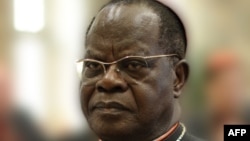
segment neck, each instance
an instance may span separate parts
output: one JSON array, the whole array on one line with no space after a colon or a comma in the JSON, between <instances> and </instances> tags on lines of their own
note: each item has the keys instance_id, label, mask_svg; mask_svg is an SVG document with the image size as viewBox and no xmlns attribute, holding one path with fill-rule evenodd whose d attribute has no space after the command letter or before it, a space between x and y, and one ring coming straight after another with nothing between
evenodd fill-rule
<instances>
[{"instance_id":1,"label":"neck","mask_svg":"<svg viewBox=\"0 0 250 141\"><path fill-rule=\"evenodd\" d=\"M177 122L178 124L180 120L181 110L178 100L179 99L174 99L174 102L172 110L173 108L173 110L171 114L173 116L170 119L169 118L170 117L161 118L162 119L167 119L167 118L169 119L169 121L163 121L165 120L160 121L159 119L159 123L160 123L162 124L158 124L152 131L153 134L150 135L148 139L151 139L152 140L157 138L165 134L169 131L171 130L171 128L175 126Z\"/></svg>"},{"instance_id":2,"label":"neck","mask_svg":"<svg viewBox=\"0 0 250 141\"><path fill-rule=\"evenodd\" d=\"M174 101L175 105L174 103L174 108L172 120L171 119L170 125L174 125L176 123L180 121L181 113L181 108L179 103L177 99Z\"/></svg>"},{"instance_id":3,"label":"neck","mask_svg":"<svg viewBox=\"0 0 250 141\"><path fill-rule=\"evenodd\" d=\"M167 131L159 137L153 140L154 141L162 141L169 137L178 127L180 124L178 121L177 123L176 123L172 126L170 127L168 131ZM115 141L120 140L118 141L123 140L125 139L121 139L119 139L121 138L113 140ZM99 139L98 141L111 141L109 140L103 140ZM136 141L139 139L128 139L131 140ZM144 139L142 140L146 140L148 139ZM127 140L127 139L124 140L128 141ZM141 140L140 138L139 140Z\"/></svg>"}]
</instances>

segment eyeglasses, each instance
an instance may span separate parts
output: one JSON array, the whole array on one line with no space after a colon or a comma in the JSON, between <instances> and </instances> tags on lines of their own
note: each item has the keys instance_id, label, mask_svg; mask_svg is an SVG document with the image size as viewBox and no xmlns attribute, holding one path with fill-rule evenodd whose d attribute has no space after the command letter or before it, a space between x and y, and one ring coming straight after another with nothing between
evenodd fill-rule
<instances>
[{"instance_id":1,"label":"eyeglasses","mask_svg":"<svg viewBox=\"0 0 250 141\"><path fill-rule=\"evenodd\" d=\"M115 61L111 62L104 62L92 59L82 59L78 61L77 62L77 66L79 74L81 74L80 77L89 79L98 77L103 76L107 73L107 69L109 65L110 66L114 64L116 64L116 69L114 70L118 73L122 73L131 77L135 77L133 78L144 76L148 74L150 70L148 69L151 64L150 63L149 59L159 58L166 57L179 56L176 54L167 54L169 55L165 55L145 56L127 56Z\"/></svg>"}]
</instances>

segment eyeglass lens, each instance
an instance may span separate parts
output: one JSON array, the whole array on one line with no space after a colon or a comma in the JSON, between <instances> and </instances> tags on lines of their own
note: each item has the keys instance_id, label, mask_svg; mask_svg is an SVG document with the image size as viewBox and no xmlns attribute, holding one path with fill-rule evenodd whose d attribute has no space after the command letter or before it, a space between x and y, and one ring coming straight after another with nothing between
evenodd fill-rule
<instances>
[{"instance_id":1,"label":"eyeglass lens","mask_svg":"<svg viewBox=\"0 0 250 141\"><path fill-rule=\"evenodd\" d=\"M143 58L136 57L132 57L130 58L126 58L119 61L118 62L109 64L110 63L102 63L98 61L90 60L86 60L84 61L83 72L82 70L83 77L90 78L99 77L97 76L102 76L107 72L110 65L118 63L117 64L117 68L123 73L130 76L131 77L136 77L144 75L146 73L148 66L148 65L147 61Z\"/></svg>"}]
</instances>

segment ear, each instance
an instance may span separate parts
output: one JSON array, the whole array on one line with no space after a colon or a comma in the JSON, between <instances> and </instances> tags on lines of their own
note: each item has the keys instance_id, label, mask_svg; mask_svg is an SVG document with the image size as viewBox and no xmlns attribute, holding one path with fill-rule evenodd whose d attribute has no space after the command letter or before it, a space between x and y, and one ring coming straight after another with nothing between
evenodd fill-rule
<instances>
[{"instance_id":1,"label":"ear","mask_svg":"<svg viewBox=\"0 0 250 141\"><path fill-rule=\"evenodd\" d=\"M174 89L174 98L179 98L179 97L181 94L182 89L186 82L188 78L189 72L189 67L186 61L187 60L182 60L180 61L176 64L174 69L175 73L174 85L172 86L174 86L173 91Z\"/></svg>"}]
</instances>

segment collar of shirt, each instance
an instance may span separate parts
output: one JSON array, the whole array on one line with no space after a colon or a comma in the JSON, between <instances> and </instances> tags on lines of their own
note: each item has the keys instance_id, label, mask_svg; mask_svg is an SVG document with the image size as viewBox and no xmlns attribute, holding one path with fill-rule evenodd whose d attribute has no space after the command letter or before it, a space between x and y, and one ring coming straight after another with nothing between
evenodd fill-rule
<instances>
[{"instance_id":1,"label":"collar of shirt","mask_svg":"<svg viewBox=\"0 0 250 141\"><path fill-rule=\"evenodd\" d=\"M176 123L164 134L158 138L152 141L163 141L167 138L176 130L179 125L179 122Z\"/></svg>"}]
</instances>

